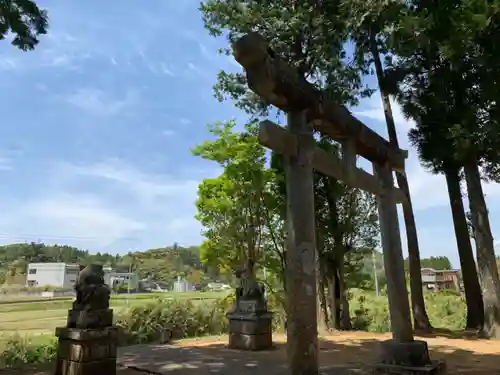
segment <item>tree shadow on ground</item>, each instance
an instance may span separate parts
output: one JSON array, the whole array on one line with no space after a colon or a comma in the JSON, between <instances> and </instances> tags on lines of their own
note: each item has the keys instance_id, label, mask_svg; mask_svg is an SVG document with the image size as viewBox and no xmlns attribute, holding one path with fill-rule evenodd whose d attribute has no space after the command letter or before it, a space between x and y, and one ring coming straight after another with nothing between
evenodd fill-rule
<instances>
[{"instance_id":1,"label":"tree shadow on ground","mask_svg":"<svg viewBox=\"0 0 500 375\"><path fill-rule=\"evenodd\" d=\"M472 340L482 340L478 335L477 331L473 330L452 330L441 328L433 328L431 332L424 332L416 331L415 334L421 337L426 338L442 338L451 339Z\"/></svg>"},{"instance_id":2,"label":"tree shadow on ground","mask_svg":"<svg viewBox=\"0 0 500 375\"><path fill-rule=\"evenodd\" d=\"M122 367L140 369L155 374L184 375L207 373L224 375L243 374L275 375L286 373L288 368L285 345L278 342L273 350L257 352L246 352L228 349L223 342L200 346L178 346L174 345L152 346L148 345L132 347L122 349L119 362ZM364 338L350 342L320 339L319 344L319 361L323 373L341 375L359 373L377 361L380 340ZM486 375L500 374L500 343L488 349L486 353L481 353L470 347L462 348L458 345L438 344L438 339L436 343L430 343L431 353L432 358L446 361L449 374Z\"/></svg>"}]
</instances>

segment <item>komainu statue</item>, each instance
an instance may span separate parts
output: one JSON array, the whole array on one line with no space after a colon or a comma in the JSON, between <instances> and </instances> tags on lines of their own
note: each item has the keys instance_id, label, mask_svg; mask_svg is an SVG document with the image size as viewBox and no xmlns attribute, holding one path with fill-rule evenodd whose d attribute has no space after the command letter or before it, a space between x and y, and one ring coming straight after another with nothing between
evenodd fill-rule
<instances>
[{"instance_id":1,"label":"komainu statue","mask_svg":"<svg viewBox=\"0 0 500 375\"><path fill-rule=\"evenodd\" d=\"M75 283L76 299L73 303L73 306L69 313L67 326L70 328L100 328L107 327L112 325L112 310L109 309L110 291L109 287L104 283L104 273L101 265L89 265L81 270Z\"/></svg>"}]
</instances>

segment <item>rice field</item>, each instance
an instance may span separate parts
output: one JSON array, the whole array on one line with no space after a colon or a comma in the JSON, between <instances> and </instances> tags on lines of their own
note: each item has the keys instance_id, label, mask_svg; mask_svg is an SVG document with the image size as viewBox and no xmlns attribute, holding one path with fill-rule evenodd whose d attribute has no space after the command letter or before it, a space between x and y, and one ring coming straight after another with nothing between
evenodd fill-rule
<instances>
[{"instance_id":1,"label":"rice field","mask_svg":"<svg viewBox=\"0 0 500 375\"><path fill-rule=\"evenodd\" d=\"M56 298L45 301L35 300L37 301L19 300L8 302L3 301L0 305L0 335L7 335L18 334L22 336L27 335L34 335L53 334L56 327L65 325L68 311L71 307L73 299L65 297L66 298ZM142 304L158 296L165 298L188 299L194 302L215 299L226 295L226 292L189 292L185 293L164 293L158 294L152 293L142 294L118 295L112 296L110 304L116 315L122 310L128 307L138 304Z\"/></svg>"}]
</instances>

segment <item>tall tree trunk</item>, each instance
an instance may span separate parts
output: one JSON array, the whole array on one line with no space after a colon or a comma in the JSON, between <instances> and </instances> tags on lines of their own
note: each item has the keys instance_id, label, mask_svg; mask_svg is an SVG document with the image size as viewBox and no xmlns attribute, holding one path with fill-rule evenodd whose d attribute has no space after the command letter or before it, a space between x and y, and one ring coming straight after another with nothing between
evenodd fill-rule
<instances>
[{"instance_id":1,"label":"tall tree trunk","mask_svg":"<svg viewBox=\"0 0 500 375\"><path fill-rule=\"evenodd\" d=\"M320 305L319 307L321 310L321 318L323 319L322 324L326 331L329 329L330 325L327 306L327 299L325 293L325 280L322 276L322 280L320 282L320 296L319 301Z\"/></svg>"},{"instance_id":2,"label":"tall tree trunk","mask_svg":"<svg viewBox=\"0 0 500 375\"><path fill-rule=\"evenodd\" d=\"M317 297L317 311L318 329L324 332L328 330L328 315L326 309L326 300L324 290L323 275L321 261L322 248L323 242L317 230L316 263L316 275Z\"/></svg>"},{"instance_id":3,"label":"tall tree trunk","mask_svg":"<svg viewBox=\"0 0 500 375\"><path fill-rule=\"evenodd\" d=\"M336 292L338 288L336 274L335 276L336 270L329 270L327 275L328 291L328 296L330 311L330 328L336 330L340 329L340 322L339 309L337 297L337 293Z\"/></svg>"},{"instance_id":4,"label":"tall tree trunk","mask_svg":"<svg viewBox=\"0 0 500 375\"><path fill-rule=\"evenodd\" d=\"M346 285L344 277L344 259L343 255L342 258L338 262L338 273L339 277L338 279L339 283L340 297L340 325L342 330L351 330L352 328L349 309L349 302L348 298Z\"/></svg>"},{"instance_id":5,"label":"tall tree trunk","mask_svg":"<svg viewBox=\"0 0 500 375\"><path fill-rule=\"evenodd\" d=\"M482 188L480 174L477 159L472 158L465 163L464 167L472 221L474 232L476 247L478 270L481 284L484 308L484 324L482 330L482 334L486 337L500 339L500 284L499 275L496 263L493 238L491 231L486 204Z\"/></svg>"},{"instance_id":6,"label":"tall tree trunk","mask_svg":"<svg viewBox=\"0 0 500 375\"><path fill-rule=\"evenodd\" d=\"M419 246L416 226L408 182L405 173L396 173L397 184L406 196L406 200L402 204L407 240L410 280L411 302L413 314L413 321L414 329L425 332L433 330L426 311L423 292ZM381 62L375 34L371 32L370 37L370 47L374 60L377 78L379 86L390 143L394 147L399 148L395 124L391 107L389 96L384 88L384 78L385 74Z\"/></svg>"},{"instance_id":7,"label":"tall tree trunk","mask_svg":"<svg viewBox=\"0 0 500 375\"><path fill-rule=\"evenodd\" d=\"M484 323L484 309L481 289L478 278L475 261L468 231L468 227L461 193L459 172L457 168L445 168L444 172L446 177L447 185L455 232L457 247L459 255L466 302L467 306L467 314L466 329L481 329Z\"/></svg>"}]
</instances>

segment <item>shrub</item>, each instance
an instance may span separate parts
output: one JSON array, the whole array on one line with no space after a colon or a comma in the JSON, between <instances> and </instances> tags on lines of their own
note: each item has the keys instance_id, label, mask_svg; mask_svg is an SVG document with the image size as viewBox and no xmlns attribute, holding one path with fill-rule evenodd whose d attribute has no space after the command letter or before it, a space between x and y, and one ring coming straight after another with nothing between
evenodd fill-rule
<instances>
[{"instance_id":1,"label":"shrub","mask_svg":"<svg viewBox=\"0 0 500 375\"><path fill-rule=\"evenodd\" d=\"M22 337L19 335L13 335L9 337L6 337L3 343L4 347L0 356L0 366L6 368L12 368L17 367L23 364L36 364L50 362L55 358L57 350L57 341L55 337L43 336Z\"/></svg>"},{"instance_id":2,"label":"shrub","mask_svg":"<svg viewBox=\"0 0 500 375\"><path fill-rule=\"evenodd\" d=\"M117 316L116 324L124 331L128 343L144 343L155 339L161 331L171 330L175 338L194 337L204 335L216 334L227 332L227 320L225 316L225 304L218 301L206 304L204 303L195 304L188 300L181 300L157 298L143 305L130 307Z\"/></svg>"}]
</instances>

